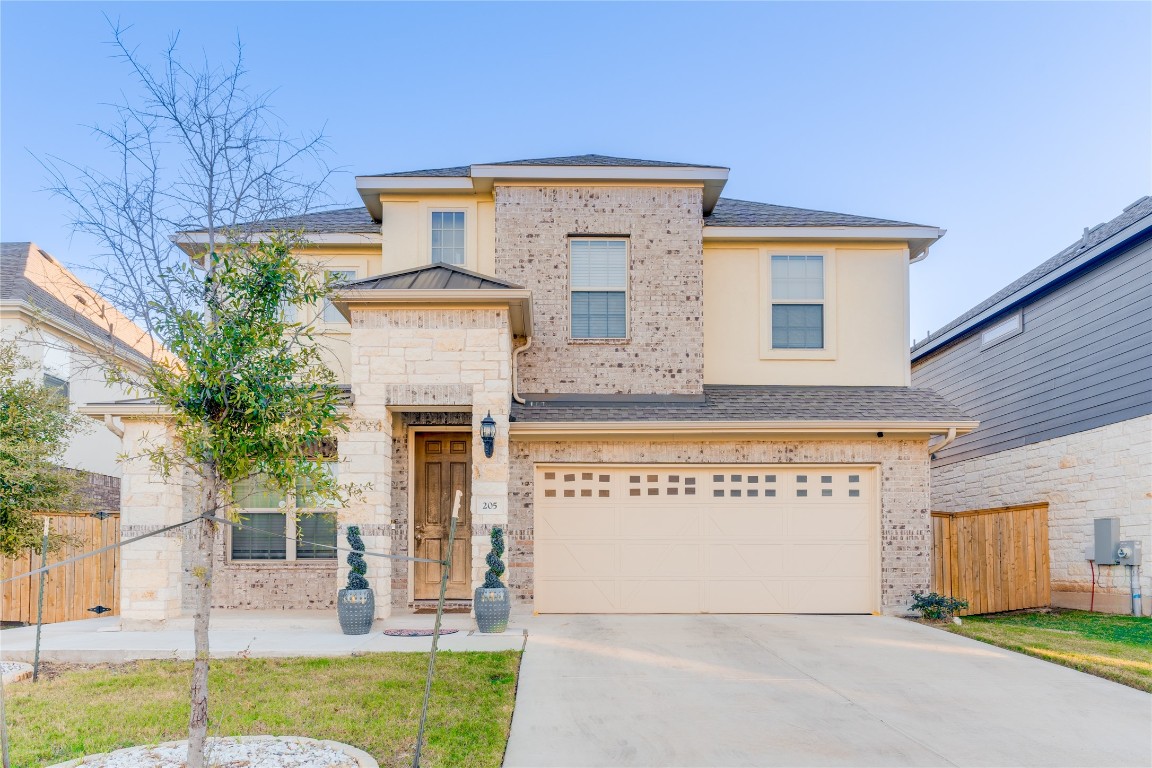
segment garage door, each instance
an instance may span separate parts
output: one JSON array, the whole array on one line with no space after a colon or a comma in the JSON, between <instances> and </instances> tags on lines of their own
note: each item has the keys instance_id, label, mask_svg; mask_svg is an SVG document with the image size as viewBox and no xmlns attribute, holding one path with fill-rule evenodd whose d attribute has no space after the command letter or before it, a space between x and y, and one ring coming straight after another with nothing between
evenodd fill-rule
<instances>
[{"instance_id":1,"label":"garage door","mask_svg":"<svg viewBox=\"0 0 1152 768\"><path fill-rule=\"evenodd\" d=\"M866 613L876 610L878 581L876 478L872 466L685 465L681 466L537 465L535 479L535 608L542 613Z\"/></svg>"}]
</instances>

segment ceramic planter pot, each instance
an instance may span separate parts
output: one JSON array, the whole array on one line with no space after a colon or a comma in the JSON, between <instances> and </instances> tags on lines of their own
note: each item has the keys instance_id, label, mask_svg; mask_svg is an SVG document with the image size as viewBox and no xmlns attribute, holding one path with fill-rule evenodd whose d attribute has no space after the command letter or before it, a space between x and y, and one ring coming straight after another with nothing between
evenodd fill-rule
<instances>
[{"instance_id":1,"label":"ceramic planter pot","mask_svg":"<svg viewBox=\"0 0 1152 768\"><path fill-rule=\"evenodd\" d=\"M473 603L478 628L481 633L501 633L507 629L511 607L510 591L506 588L488 588L480 587L475 590Z\"/></svg>"},{"instance_id":2,"label":"ceramic planter pot","mask_svg":"<svg viewBox=\"0 0 1152 768\"><path fill-rule=\"evenodd\" d=\"M343 633L347 635L354 635L367 634L371 629L374 617L374 594L372 589L340 589L338 593L338 618Z\"/></svg>"}]
</instances>

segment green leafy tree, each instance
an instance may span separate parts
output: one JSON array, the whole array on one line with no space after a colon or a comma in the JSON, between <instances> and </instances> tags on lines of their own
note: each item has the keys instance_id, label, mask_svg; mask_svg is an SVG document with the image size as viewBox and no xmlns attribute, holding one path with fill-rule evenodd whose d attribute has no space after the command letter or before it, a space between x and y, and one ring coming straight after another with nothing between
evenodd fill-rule
<instances>
[{"instance_id":1,"label":"green leafy tree","mask_svg":"<svg viewBox=\"0 0 1152 768\"><path fill-rule=\"evenodd\" d=\"M43 527L34 513L69 510L81 507L80 476L59 465L72 436L86 427L83 418L70 411L68 401L59 391L25 375L32 367L32 362L19 354L17 342L0 340L0 555L11 557L22 554L28 547L40 547ZM64 543L64 539L53 535L49 545L54 547Z\"/></svg>"},{"instance_id":2,"label":"green leafy tree","mask_svg":"<svg viewBox=\"0 0 1152 768\"><path fill-rule=\"evenodd\" d=\"M259 479L285 492L300 487L309 487L309 508L345 502L348 493L312 458L341 429L338 389L316 346L311 325L292 321L292 309L319 305L331 292L329 281L292 255L303 243L282 221L310 211L324 195L329 170L322 160L323 136L288 136L268 105L268 95L248 91L241 46L229 66L181 62L174 37L158 60L150 61L127 43L122 28L113 27L114 47L138 86L116 105L115 120L95 130L113 155L109 172L53 157L44 161L54 191L72 204L74 228L99 244L100 292L161 341L171 355L161 356L142 374L119 368L112 378L156 399L166 414L169 439L125 460L147 460L172 482L192 483L198 521L191 524L195 654L190 690L188 768L204 768L208 715L209 632L214 552L221 529L219 517L232 515L232 490L245 480Z\"/></svg>"},{"instance_id":3,"label":"green leafy tree","mask_svg":"<svg viewBox=\"0 0 1152 768\"><path fill-rule=\"evenodd\" d=\"M309 487L309 506L346 502L349 492L316 459L323 445L331 442L343 424L340 391L315 342L311 326L288 321L286 309L313 306L330 295L330 283L295 257L291 240L276 239L252 245L229 244L207 255L202 310L157 307L156 324L175 359L148 368L145 385L168 414L169 440L145 448L143 454L161 474L173 479L192 475L199 493L196 508L203 520L193 525L194 547L192 582L196 652L191 689L189 766L195 754L203 755L208 719L209 616L211 607L214 554L219 528L212 518L225 514L234 519L232 489L255 477L284 492L299 487Z\"/></svg>"}]
</instances>

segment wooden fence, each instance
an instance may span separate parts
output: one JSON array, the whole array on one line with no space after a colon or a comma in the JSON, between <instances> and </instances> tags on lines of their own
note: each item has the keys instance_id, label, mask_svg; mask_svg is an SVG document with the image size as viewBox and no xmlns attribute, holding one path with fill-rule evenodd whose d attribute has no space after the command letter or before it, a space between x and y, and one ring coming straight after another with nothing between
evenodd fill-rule
<instances>
[{"instance_id":1,"label":"wooden fence","mask_svg":"<svg viewBox=\"0 0 1152 768\"><path fill-rule=\"evenodd\" d=\"M119 550L115 549L48 571L45 585L43 619L45 623L86 619L119 612ZM77 543L48 554L48 564L119 542L120 537L120 519L118 513L109 513L103 520L88 513L61 513L48 515L53 531L70 535ZM36 623L39 575L16 580L0 586L0 620L8 622ZM4 560L2 572L5 579L40 567L40 552L36 548L17 558ZM107 612L96 612L89 610L98 606L108 608Z\"/></svg>"},{"instance_id":2,"label":"wooden fence","mask_svg":"<svg viewBox=\"0 0 1152 768\"><path fill-rule=\"evenodd\" d=\"M982 614L1050 605L1050 582L1048 528L1048 504L1039 504L951 513L933 512L933 590L939 593L965 599L970 603L964 614Z\"/></svg>"}]
</instances>

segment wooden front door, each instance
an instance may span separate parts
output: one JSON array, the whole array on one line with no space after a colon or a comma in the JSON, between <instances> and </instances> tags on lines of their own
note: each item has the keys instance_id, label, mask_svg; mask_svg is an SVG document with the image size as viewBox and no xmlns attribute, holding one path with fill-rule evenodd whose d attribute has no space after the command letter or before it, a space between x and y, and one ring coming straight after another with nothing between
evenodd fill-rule
<instances>
[{"instance_id":1,"label":"wooden front door","mask_svg":"<svg viewBox=\"0 0 1152 768\"><path fill-rule=\"evenodd\" d=\"M413 537L415 556L439 560L444 558L448 540L453 499L457 489L463 493L447 590L448 599L471 599L471 531L470 514L471 434L467 432L416 432L415 441ZM415 566L414 599L419 600L434 600L438 598L442 571L439 564L417 562Z\"/></svg>"}]
</instances>

